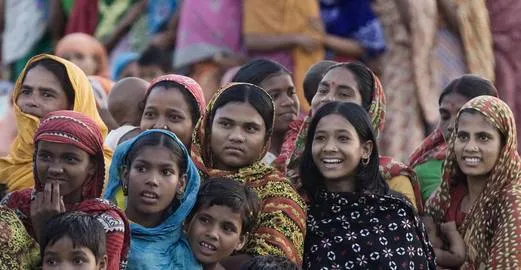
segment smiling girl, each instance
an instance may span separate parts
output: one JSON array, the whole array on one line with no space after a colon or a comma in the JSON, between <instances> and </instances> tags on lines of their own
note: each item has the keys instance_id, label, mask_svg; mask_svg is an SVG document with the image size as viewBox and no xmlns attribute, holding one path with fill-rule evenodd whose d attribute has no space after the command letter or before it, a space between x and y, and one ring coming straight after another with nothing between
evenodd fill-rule
<instances>
[{"instance_id":1,"label":"smiling girl","mask_svg":"<svg viewBox=\"0 0 521 270\"><path fill-rule=\"evenodd\" d=\"M200 181L197 169L191 160L186 149L181 141L171 132L164 130L153 129L144 132L135 138L118 146L111 165L110 180L105 194L105 198L112 200L119 187L123 185L123 191L127 197L125 211L131 222L131 246L128 269L199 269L200 265L191 253L187 240L182 235L182 225L195 203Z\"/></svg>"},{"instance_id":2,"label":"smiling girl","mask_svg":"<svg viewBox=\"0 0 521 270\"><path fill-rule=\"evenodd\" d=\"M436 269L433 250L429 243L425 229L413 207L403 196L390 190L379 170L379 157L375 137L369 117L363 108L353 103L332 102L325 105L317 110L309 127L308 136L300 169L304 188L310 198L310 203L307 224L308 229L305 241L304 269L335 269L344 267L348 269L392 269L406 265L412 269Z\"/></svg>"}]
</instances>

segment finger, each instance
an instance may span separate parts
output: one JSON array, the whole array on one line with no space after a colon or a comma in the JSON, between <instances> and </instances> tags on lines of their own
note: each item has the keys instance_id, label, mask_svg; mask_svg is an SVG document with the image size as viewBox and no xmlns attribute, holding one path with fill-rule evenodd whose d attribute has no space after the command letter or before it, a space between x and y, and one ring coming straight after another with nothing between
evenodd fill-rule
<instances>
[{"instance_id":1,"label":"finger","mask_svg":"<svg viewBox=\"0 0 521 270\"><path fill-rule=\"evenodd\" d=\"M51 182L47 182L44 187L44 191L42 195L42 203L50 203L52 198L52 184Z\"/></svg>"},{"instance_id":2,"label":"finger","mask_svg":"<svg viewBox=\"0 0 521 270\"><path fill-rule=\"evenodd\" d=\"M60 205L61 196L60 195L60 187L59 183L53 183L52 203L56 208L54 209L59 209Z\"/></svg>"},{"instance_id":3,"label":"finger","mask_svg":"<svg viewBox=\"0 0 521 270\"><path fill-rule=\"evenodd\" d=\"M60 196L60 212L62 212L62 213L66 211L66 210L63 200L63 196Z\"/></svg>"}]
</instances>

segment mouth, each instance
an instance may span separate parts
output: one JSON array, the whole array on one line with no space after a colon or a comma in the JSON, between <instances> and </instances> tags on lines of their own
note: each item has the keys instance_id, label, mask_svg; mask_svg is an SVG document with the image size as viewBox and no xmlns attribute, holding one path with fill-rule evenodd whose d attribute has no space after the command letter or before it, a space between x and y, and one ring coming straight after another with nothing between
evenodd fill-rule
<instances>
[{"instance_id":1,"label":"mouth","mask_svg":"<svg viewBox=\"0 0 521 270\"><path fill-rule=\"evenodd\" d=\"M205 255L210 255L214 253L217 249L215 245L209 243L204 241L200 241L199 244L201 252L202 253Z\"/></svg>"},{"instance_id":2,"label":"mouth","mask_svg":"<svg viewBox=\"0 0 521 270\"><path fill-rule=\"evenodd\" d=\"M226 147L225 146L224 151L235 153L240 153L240 154L244 153L244 149L239 147Z\"/></svg>"},{"instance_id":3,"label":"mouth","mask_svg":"<svg viewBox=\"0 0 521 270\"><path fill-rule=\"evenodd\" d=\"M324 167L329 168L336 168L341 164L345 161L344 160L340 158L321 158L320 160Z\"/></svg>"},{"instance_id":4,"label":"mouth","mask_svg":"<svg viewBox=\"0 0 521 270\"><path fill-rule=\"evenodd\" d=\"M149 191L144 191L140 193L140 198L141 196L142 201L149 203L154 203L158 201L159 200L159 196L157 193Z\"/></svg>"},{"instance_id":5,"label":"mouth","mask_svg":"<svg viewBox=\"0 0 521 270\"><path fill-rule=\"evenodd\" d=\"M482 160L482 159L478 157L474 157L464 156L463 158L462 156L462 161L463 161L465 165L470 166L477 166Z\"/></svg>"},{"instance_id":6,"label":"mouth","mask_svg":"<svg viewBox=\"0 0 521 270\"><path fill-rule=\"evenodd\" d=\"M297 112L293 111L286 111L288 112L283 112L278 114L278 117L281 118L286 119L290 118L291 119L297 116Z\"/></svg>"}]
</instances>

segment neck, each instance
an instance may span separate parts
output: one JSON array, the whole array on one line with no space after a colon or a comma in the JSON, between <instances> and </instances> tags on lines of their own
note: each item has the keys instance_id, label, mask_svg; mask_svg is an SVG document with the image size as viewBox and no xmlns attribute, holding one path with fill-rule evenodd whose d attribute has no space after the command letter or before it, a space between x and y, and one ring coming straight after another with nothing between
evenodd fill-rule
<instances>
[{"instance_id":1,"label":"neck","mask_svg":"<svg viewBox=\"0 0 521 270\"><path fill-rule=\"evenodd\" d=\"M74 204L82 202L82 197L81 193L79 194L70 194L63 196L63 203L66 205Z\"/></svg>"},{"instance_id":2,"label":"neck","mask_svg":"<svg viewBox=\"0 0 521 270\"><path fill-rule=\"evenodd\" d=\"M356 192L357 186L356 179L352 176L340 179L325 179L325 183L326 187L329 192L337 193Z\"/></svg>"},{"instance_id":3,"label":"neck","mask_svg":"<svg viewBox=\"0 0 521 270\"><path fill-rule=\"evenodd\" d=\"M203 270L225 270L225 268L218 262L210 264L204 264L203 266Z\"/></svg>"},{"instance_id":4,"label":"neck","mask_svg":"<svg viewBox=\"0 0 521 270\"><path fill-rule=\"evenodd\" d=\"M476 202L484 188L488 179L488 175L484 176L467 176L467 188L469 199L472 205Z\"/></svg>"},{"instance_id":5,"label":"neck","mask_svg":"<svg viewBox=\"0 0 521 270\"><path fill-rule=\"evenodd\" d=\"M282 146L284 142L284 137L286 132L278 131L279 132L274 132L272 135L270 143L270 147L269 152L270 152L276 156L278 156L280 153Z\"/></svg>"},{"instance_id":6,"label":"neck","mask_svg":"<svg viewBox=\"0 0 521 270\"><path fill-rule=\"evenodd\" d=\"M128 207L125 211L126 216L127 215L128 219L144 227L148 228L152 228L157 226L162 222L164 217L164 213L144 214L137 211Z\"/></svg>"}]
</instances>

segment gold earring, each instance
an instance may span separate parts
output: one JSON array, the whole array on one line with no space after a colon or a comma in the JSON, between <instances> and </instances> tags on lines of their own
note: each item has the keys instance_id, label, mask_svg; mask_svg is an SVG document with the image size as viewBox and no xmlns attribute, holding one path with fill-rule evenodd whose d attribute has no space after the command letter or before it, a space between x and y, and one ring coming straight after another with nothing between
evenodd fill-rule
<instances>
[{"instance_id":1,"label":"gold earring","mask_svg":"<svg viewBox=\"0 0 521 270\"><path fill-rule=\"evenodd\" d=\"M368 157L364 158L362 158L361 162L363 166L367 166L369 163L370 162L370 158Z\"/></svg>"}]
</instances>

